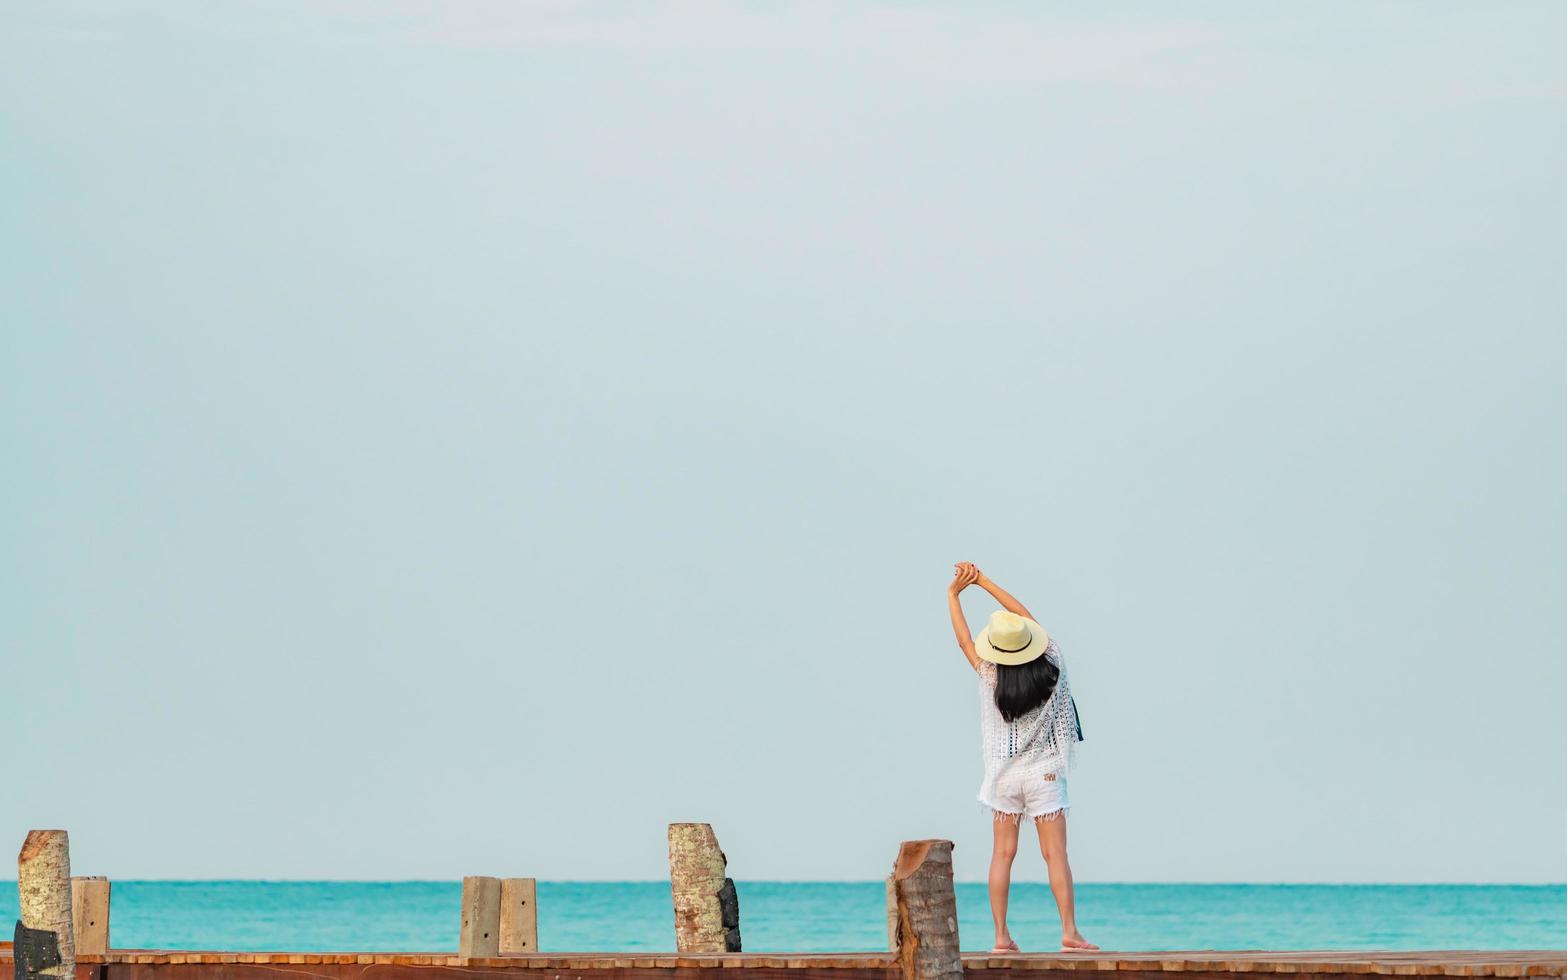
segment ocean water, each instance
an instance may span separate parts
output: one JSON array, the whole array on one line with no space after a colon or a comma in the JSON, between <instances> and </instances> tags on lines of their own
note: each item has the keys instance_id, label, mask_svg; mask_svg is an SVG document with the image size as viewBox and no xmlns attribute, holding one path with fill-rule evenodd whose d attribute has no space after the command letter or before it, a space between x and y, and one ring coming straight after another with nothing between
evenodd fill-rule
<instances>
[{"instance_id":1,"label":"ocean water","mask_svg":"<svg viewBox=\"0 0 1567 980\"><path fill-rule=\"evenodd\" d=\"M1079 922L1086 935L1108 949L1567 949L1567 886L1079 884ZM112 942L117 947L241 950L455 951L460 882L405 882L115 881L112 894ZM801 883L739 882L742 940L747 951L842 951L886 949L884 883ZM549 951L653 951L673 949L673 921L667 882L593 883L539 882L540 948ZM1014 884L1010 919L1014 935L1025 949L1053 949L1058 935L1054 907L1043 884ZM965 949L987 949L992 938L985 885L958 884L960 935ZM0 888L0 919L14 921L17 902L14 883Z\"/></svg>"}]
</instances>

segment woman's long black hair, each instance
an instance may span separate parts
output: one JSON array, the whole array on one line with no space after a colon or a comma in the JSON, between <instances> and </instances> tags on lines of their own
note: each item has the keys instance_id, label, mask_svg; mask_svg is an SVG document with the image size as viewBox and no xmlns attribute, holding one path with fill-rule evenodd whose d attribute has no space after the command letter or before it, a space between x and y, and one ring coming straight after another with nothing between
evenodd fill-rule
<instances>
[{"instance_id":1,"label":"woman's long black hair","mask_svg":"<svg viewBox=\"0 0 1567 980\"><path fill-rule=\"evenodd\" d=\"M1042 654L1035 659L1020 665L996 665L995 703L1003 718L1010 723L1048 701L1059 679L1059 669L1046 655Z\"/></svg>"}]
</instances>

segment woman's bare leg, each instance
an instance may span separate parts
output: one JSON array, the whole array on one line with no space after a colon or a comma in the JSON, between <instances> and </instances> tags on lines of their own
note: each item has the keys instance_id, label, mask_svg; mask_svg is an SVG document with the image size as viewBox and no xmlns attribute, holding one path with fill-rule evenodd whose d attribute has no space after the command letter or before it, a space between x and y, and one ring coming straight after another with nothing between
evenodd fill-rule
<instances>
[{"instance_id":1,"label":"woman's bare leg","mask_svg":"<svg viewBox=\"0 0 1567 980\"><path fill-rule=\"evenodd\" d=\"M1049 882L1062 924L1062 949L1096 950L1100 948L1084 939L1076 926L1073 877L1067 857L1066 813L1058 811L1054 816L1039 818L1035 821L1042 853L1047 863Z\"/></svg>"},{"instance_id":2,"label":"woman's bare leg","mask_svg":"<svg viewBox=\"0 0 1567 980\"><path fill-rule=\"evenodd\" d=\"M1011 938L1006 923L1011 870L1017 849L1019 832L1018 821L1000 816L993 819L993 850L988 879L990 900L995 927L995 951L1017 950L1016 945Z\"/></svg>"}]
</instances>

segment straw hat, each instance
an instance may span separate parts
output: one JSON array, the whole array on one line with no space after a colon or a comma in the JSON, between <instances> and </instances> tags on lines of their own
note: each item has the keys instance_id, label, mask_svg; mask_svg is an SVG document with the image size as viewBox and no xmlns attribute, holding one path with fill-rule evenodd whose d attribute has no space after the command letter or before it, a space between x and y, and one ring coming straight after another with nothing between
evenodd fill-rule
<instances>
[{"instance_id":1,"label":"straw hat","mask_svg":"<svg viewBox=\"0 0 1567 980\"><path fill-rule=\"evenodd\" d=\"M1002 665L1020 665L1033 661L1043 654L1049 643L1049 636L1043 627L1034 620L1003 610L997 610L991 615L988 626L981 630L975 641L975 653L983 660Z\"/></svg>"}]
</instances>

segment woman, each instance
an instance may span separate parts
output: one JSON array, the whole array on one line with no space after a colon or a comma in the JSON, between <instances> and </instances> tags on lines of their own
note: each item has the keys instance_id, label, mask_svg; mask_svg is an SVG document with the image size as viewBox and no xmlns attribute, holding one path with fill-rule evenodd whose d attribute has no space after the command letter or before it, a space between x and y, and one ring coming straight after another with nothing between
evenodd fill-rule
<instances>
[{"instance_id":1,"label":"woman","mask_svg":"<svg viewBox=\"0 0 1567 980\"><path fill-rule=\"evenodd\" d=\"M1033 819L1062 926L1062 951L1099 949L1083 937L1076 926L1072 876L1066 852L1067 775L1081 731L1058 647L1024 606L968 562L959 563L949 590L949 609L958 644L980 678L981 714L985 776L979 792L980 803L992 813L994 842L989 874L989 892L996 933L994 953L1018 952L1006 923L1010 879L1022 819ZM961 591L977 583L1004 607L992 614L988 626L972 639L960 602Z\"/></svg>"}]
</instances>

